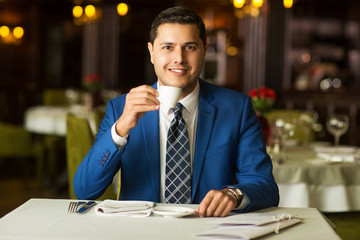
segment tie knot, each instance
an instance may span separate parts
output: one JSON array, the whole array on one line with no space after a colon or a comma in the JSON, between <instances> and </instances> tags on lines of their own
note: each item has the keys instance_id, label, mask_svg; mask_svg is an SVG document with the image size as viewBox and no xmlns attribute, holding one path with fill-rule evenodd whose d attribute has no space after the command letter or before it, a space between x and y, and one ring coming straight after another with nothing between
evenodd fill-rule
<instances>
[{"instance_id":1,"label":"tie knot","mask_svg":"<svg viewBox=\"0 0 360 240\"><path fill-rule=\"evenodd\" d=\"M182 117L182 110L183 106L179 101L173 109L172 107L172 109L174 113L175 117Z\"/></svg>"}]
</instances>

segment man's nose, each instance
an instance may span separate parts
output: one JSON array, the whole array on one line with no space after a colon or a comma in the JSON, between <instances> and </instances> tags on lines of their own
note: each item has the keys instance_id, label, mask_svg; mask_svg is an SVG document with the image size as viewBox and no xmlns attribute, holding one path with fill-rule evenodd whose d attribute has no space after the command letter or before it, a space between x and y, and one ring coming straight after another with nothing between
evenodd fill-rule
<instances>
[{"instance_id":1,"label":"man's nose","mask_svg":"<svg viewBox=\"0 0 360 240\"><path fill-rule=\"evenodd\" d=\"M184 61L185 58L184 54L185 56L184 48L183 50L180 46L178 49L177 47L174 53L174 62L178 64L185 62Z\"/></svg>"}]
</instances>

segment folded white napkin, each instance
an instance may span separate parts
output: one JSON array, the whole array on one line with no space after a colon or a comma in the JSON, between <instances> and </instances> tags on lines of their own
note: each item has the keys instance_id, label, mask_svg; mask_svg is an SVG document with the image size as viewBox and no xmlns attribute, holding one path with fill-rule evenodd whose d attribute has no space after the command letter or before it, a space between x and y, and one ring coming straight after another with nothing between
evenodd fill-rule
<instances>
[{"instance_id":1,"label":"folded white napkin","mask_svg":"<svg viewBox=\"0 0 360 240\"><path fill-rule=\"evenodd\" d=\"M354 162L355 160L355 156L354 154L338 153L332 153L334 154L326 153L317 153L317 157L323 159L327 161L334 162Z\"/></svg>"},{"instance_id":2,"label":"folded white napkin","mask_svg":"<svg viewBox=\"0 0 360 240\"><path fill-rule=\"evenodd\" d=\"M104 201L98 204L95 208L96 213L100 215L106 215L127 216L146 217L151 215L154 204L154 202L144 201L128 201L108 200L104 200Z\"/></svg>"}]
</instances>

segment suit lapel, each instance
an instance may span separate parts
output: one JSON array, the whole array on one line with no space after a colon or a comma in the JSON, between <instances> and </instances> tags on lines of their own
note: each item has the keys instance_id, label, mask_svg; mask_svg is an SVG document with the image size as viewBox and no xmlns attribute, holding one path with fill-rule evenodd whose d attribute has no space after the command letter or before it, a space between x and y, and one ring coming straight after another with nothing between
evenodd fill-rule
<instances>
[{"instance_id":1,"label":"suit lapel","mask_svg":"<svg viewBox=\"0 0 360 240\"><path fill-rule=\"evenodd\" d=\"M216 110L214 106L209 103L213 98L213 96L207 87L203 84L200 85L200 90L199 105L197 126L196 135L196 139L194 156L193 167L193 173L192 198L194 198L197 189L203 166L205 160L205 156L208 146L214 121L214 118Z\"/></svg>"}]
</instances>

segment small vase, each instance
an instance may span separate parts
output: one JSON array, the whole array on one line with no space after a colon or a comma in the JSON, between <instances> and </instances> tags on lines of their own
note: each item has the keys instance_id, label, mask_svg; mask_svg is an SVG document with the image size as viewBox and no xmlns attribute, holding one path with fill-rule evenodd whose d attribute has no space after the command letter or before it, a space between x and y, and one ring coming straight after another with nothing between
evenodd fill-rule
<instances>
[{"instance_id":1,"label":"small vase","mask_svg":"<svg viewBox=\"0 0 360 240\"><path fill-rule=\"evenodd\" d=\"M262 129L262 133L265 145L268 145L269 141L270 133L271 130L270 125L268 121L260 112L256 112L256 116L257 116L259 122Z\"/></svg>"},{"instance_id":2,"label":"small vase","mask_svg":"<svg viewBox=\"0 0 360 240\"><path fill-rule=\"evenodd\" d=\"M101 92L98 90L93 90L95 89L91 90L92 102L92 107L93 109L102 105Z\"/></svg>"}]
</instances>

